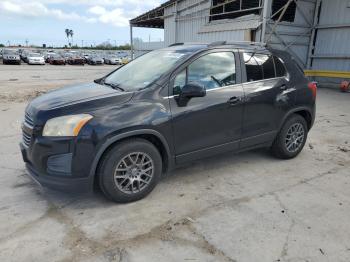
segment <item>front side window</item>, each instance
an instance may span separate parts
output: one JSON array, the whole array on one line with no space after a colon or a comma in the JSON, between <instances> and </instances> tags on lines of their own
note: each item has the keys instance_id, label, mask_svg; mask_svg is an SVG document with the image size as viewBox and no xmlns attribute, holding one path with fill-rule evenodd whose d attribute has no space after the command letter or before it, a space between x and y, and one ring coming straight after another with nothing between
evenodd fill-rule
<instances>
[{"instance_id":1,"label":"front side window","mask_svg":"<svg viewBox=\"0 0 350 262\"><path fill-rule=\"evenodd\" d=\"M210 89L236 84L236 77L235 60L233 52L219 52L217 53L212 53L201 57L188 66L188 82L195 82L200 84L204 86L207 90Z\"/></svg>"},{"instance_id":2,"label":"front side window","mask_svg":"<svg viewBox=\"0 0 350 262\"><path fill-rule=\"evenodd\" d=\"M199 84L204 86L207 90L215 88L227 86L236 84L236 77L235 58L233 52L218 52L205 55L199 58L192 63L184 70L178 74L174 81L174 94L179 94L182 88L186 83L190 82Z\"/></svg>"}]
</instances>

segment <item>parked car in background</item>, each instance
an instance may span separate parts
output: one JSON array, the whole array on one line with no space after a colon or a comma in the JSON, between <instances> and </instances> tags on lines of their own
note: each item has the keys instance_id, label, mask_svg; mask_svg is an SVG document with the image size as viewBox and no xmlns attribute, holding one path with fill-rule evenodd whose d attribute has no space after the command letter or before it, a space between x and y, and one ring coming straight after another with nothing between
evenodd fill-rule
<instances>
[{"instance_id":1,"label":"parked car in background","mask_svg":"<svg viewBox=\"0 0 350 262\"><path fill-rule=\"evenodd\" d=\"M88 54L82 54L83 59L84 58L85 62L86 64L88 60L90 55Z\"/></svg>"},{"instance_id":2,"label":"parked car in background","mask_svg":"<svg viewBox=\"0 0 350 262\"><path fill-rule=\"evenodd\" d=\"M46 63L49 63L50 58L55 55L57 54L53 52L49 52L45 54L44 53L44 58Z\"/></svg>"},{"instance_id":3,"label":"parked car in background","mask_svg":"<svg viewBox=\"0 0 350 262\"><path fill-rule=\"evenodd\" d=\"M88 64L91 65L100 65L104 64L104 59L101 57L97 55L92 55L91 57L90 55L87 61Z\"/></svg>"},{"instance_id":4,"label":"parked car in background","mask_svg":"<svg viewBox=\"0 0 350 262\"><path fill-rule=\"evenodd\" d=\"M56 54L53 54L49 55L49 56L47 60L49 64L54 65L66 65L66 60L60 55Z\"/></svg>"},{"instance_id":5,"label":"parked car in background","mask_svg":"<svg viewBox=\"0 0 350 262\"><path fill-rule=\"evenodd\" d=\"M18 52L13 50L5 49L3 52L3 64L16 64L20 65L21 63L21 58Z\"/></svg>"},{"instance_id":6,"label":"parked car in background","mask_svg":"<svg viewBox=\"0 0 350 262\"><path fill-rule=\"evenodd\" d=\"M30 52L27 50L23 50L20 55L21 58L23 62L27 63L28 62L27 57Z\"/></svg>"},{"instance_id":7,"label":"parked car in background","mask_svg":"<svg viewBox=\"0 0 350 262\"><path fill-rule=\"evenodd\" d=\"M121 65L122 63L122 59L114 55L109 55L105 57L104 60L105 64L114 65Z\"/></svg>"},{"instance_id":8,"label":"parked car in background","mask_svg":"<svg viewBox=\"0 0 350 262\"><path fill-rule=\"evenodd\" d=\"M69 54L67 58L66 56L66 63L70 65L84 65L85 63L85 62L84 58L77 55L76 55Z\"/></svg>"},{"instance_id":9,"label":"parked car in background","mask_svg":"<svg viewBox=\"0 0 350 262\"><path fill-rule=\"evenodd\" d=\"M130 58L128 57L124 57L122 58L121 59L123 65L124 65L130 62Z\"/></svg>"},{"instance_id":10,"label":"parked car in background","mask_svg":"<svg viewBox=\"0 0 350 262\"><path fill-rule=\"evenodd\" d=\"M44 56L38 53L29 53L27 56L27 60L29 65L45 65L45 61Z\"/></svg>"}]
</instances>

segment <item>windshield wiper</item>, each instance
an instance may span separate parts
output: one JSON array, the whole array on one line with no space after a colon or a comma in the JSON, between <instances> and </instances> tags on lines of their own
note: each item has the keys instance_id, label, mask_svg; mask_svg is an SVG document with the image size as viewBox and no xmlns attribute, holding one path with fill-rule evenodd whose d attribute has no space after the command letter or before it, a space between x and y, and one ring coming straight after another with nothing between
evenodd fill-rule
<instances>
[{"instance_id":1,"label":"windshield wiper","mask_svg":"<svg viewBox=\"0 0 350 262\"><path fill-rule=\"evenodd\" d=\"M103 84L111 87L114 89L117 89L124 92L126 90L124 88L120 87L120 84L116 84L104 82L102 82Z\"/></svg>"}]
</instances>

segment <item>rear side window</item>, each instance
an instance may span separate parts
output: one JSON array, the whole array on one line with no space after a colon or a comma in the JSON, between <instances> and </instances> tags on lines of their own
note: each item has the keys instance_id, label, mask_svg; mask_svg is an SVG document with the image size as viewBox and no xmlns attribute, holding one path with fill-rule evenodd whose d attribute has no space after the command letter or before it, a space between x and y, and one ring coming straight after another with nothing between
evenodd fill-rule
<instances>
[{"instance_id":1,"label":"rear side window","mask_svg":"<svg viewBox=\"0 0 350 262\"><path fill-rule=\"evenodd\" d=\"M256 54L255 57L258 62L263 68L263 73L264 79L276 78L275 77L275 70L274 66L273 57L268 55L266 55Z\"/></svg>"},{"instance_id":2,"label":"rear side window","mask_svg":"<svg viewBox=\"0 0 350 262\"><path fill-rule=\"evenodd\" d=\"M277 77L281 77L286 76L286 71L283 61L279 58L275 56L274 55L274 59L276 71L276 75Z\"/></svg>"},{"instance_id":3,"label":"rear side window","mask_svg":"<svg viewBox=\"0 0 350 262\"><path fill-rule=\"evenodd\" d=\"M265 79L269 79L277 77L281 77L286 76L286 69L282 60L275 56L268 55L264 54L250 53L244 53L244 59L246 68L247 78L247 82L257 81Z\"/></svg>"},{"instance_id":4,"label":"rear side window","mask_svg":"<svg viewBox=\"0 0 350 262\"><path fill-rule=\"evenodd\" d=\"M263 69L261 65L259 64L255 58L255 55L252 53L244 53L244 60L246 68L247 77L247 81L249 82L263 80Z\"/></svg>"}]
</instances>

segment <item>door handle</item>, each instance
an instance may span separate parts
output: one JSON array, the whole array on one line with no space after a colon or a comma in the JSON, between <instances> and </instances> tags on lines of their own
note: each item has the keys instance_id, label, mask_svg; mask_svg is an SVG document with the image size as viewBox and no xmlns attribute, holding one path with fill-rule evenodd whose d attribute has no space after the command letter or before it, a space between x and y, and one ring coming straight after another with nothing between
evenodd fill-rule
<instances>
[{"instance_id":1,"label":"door handle","mask_svg":"<svg viewBox=\"0 0 350 262\"><path fill-rule=\"evenodd\" d=\"M236 96L232 97L228 100L228 102L230 105L235 105L239 103L240 101L241 103L241 98Z\"/></svg>"}]
</instances>

